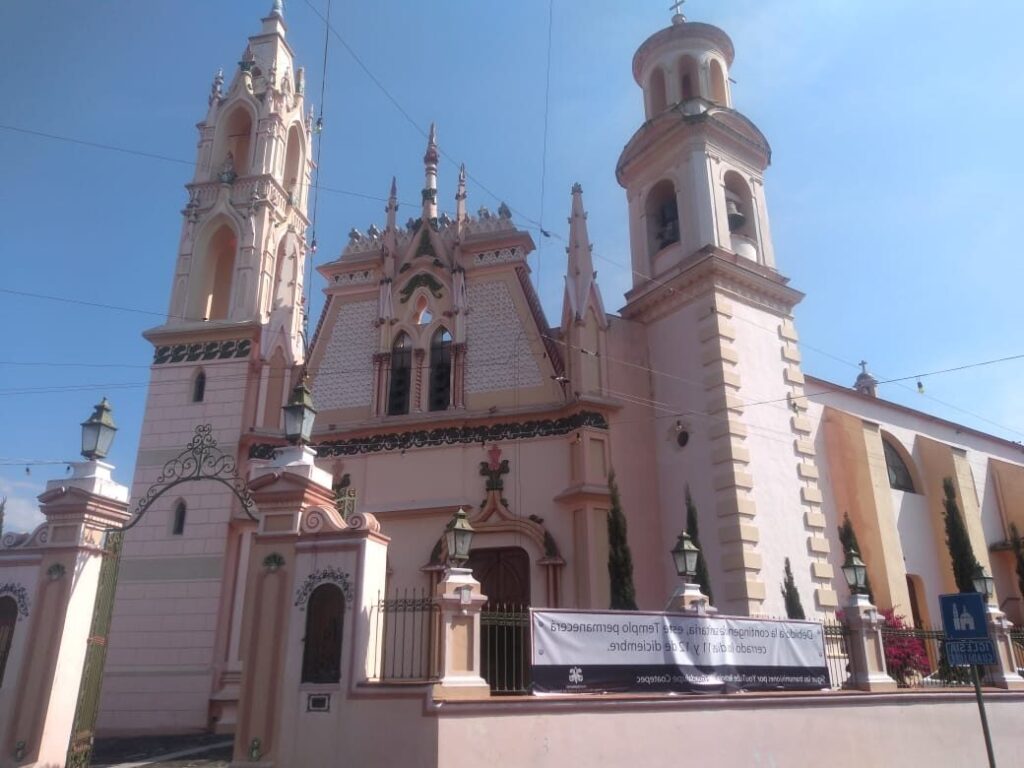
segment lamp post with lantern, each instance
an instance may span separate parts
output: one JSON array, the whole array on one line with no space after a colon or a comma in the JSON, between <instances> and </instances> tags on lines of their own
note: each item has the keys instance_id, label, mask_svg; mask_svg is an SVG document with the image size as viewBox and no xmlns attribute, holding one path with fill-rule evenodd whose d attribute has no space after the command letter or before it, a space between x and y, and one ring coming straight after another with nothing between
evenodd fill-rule
<instances>
[{"instance_id":1,"label":"lamp post with lantern","mask_svg":"<svg viewBox=\"0 0 1024 768\"><path fill-rule=\"evenodd\" d=\"M711 608L709 598L701 592L700 585L695 581L700 550L693 542L686 530L679 534L676 544L670 552L676 571L682 582L670 599L666 607L666 611L694 613L702 615L715 613L717 609Z\"/></svg>"},{"instance_id":2,"label":"lamp post with lantern","mask_svg":"<svg viewBox=\"0 0 1024 768\"><path fill-rule=\"evenodd\" d=\"M480 583L473 577L472 570L466 566L470 556L474 531L464 508L459 508L445 527L444 542L447 552L447 561L443 579L437 585L435 596L441 615L441 671L433 692L436 698L449 699L485 698L491 694L489 686L481 674L481 648L482 644L480 615L487 598L482 592Z\"/></svg>"},{"instance_id":3,"label":"lamp post with lantern","mask_svg":"<svg viewBox=\"0 0 1024 768\"><path fill-rule=\"evenodd\" d=\"M848 640L848 649L850 657L850 675L844 687L870 691L894 691L897 687L896 681L888 675L882 633L884 618L870 600L867 593L867 567L855 548L851 547L847 550L842 570L850 595L849 601L843 611L843 622L849 631Z\"/></svg>"}]
</instances>

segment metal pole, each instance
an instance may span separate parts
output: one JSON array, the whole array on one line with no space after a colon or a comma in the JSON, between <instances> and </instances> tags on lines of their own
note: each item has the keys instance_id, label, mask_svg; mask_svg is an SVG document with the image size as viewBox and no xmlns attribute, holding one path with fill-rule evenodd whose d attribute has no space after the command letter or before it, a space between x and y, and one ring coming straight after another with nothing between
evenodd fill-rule
<instances>
[{"instance_id":1,"label":"metal pole","mask_svg":"<svg viewBox=\"0 0 1024 768\"><path fill-rule=\"evenodd\" d=\"M996 768L996 763L983 700L979 674L978 671L978 665L971 665L972 675L982 726L990 768Z\"/></svg>"}]
</instances>

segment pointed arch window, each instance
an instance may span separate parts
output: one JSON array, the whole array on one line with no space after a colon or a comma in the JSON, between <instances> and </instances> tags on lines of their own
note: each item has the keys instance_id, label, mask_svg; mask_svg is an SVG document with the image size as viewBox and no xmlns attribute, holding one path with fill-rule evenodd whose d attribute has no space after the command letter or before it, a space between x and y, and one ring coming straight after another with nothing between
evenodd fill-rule
<instances>
[{"instance_id":1,"label":"pointed arch window","mask_svg":"<svg viewBox=\"0 0 1024 768\"><path fill-rule=\"evenodd\" d=\"M13 641L13 634L18 614L18 609L15 600L9 596L0 597L0 687L2 687L8 657Z\"/></svg>"},{"instance_id":2,"label":"pointed arch window","mask_svg":"<svg viewBox=\"0 0 1024 768\"><path fill-rule=\"evenodd\" d=\"M173 512L171 534L177 536L183 535L185 527L187 512L187 506L185 500L179 500L175 506Z\"/></svg>"},{"instance_id":3,"label":"pointed arch window","mask_svg":"<svg viewBox=\"0 0 1024 768\"><path fill-rule=\"evenodd\" d=\"M400 415L409 413L410 401L411 368L412 356L412 344L408 334L402 333L392 346L390 378L387 415Z\"/></svg>"},{"instance_id":4,"label":"pointed arch window","mask_svg":"<svg viewBox=\"0 0 1024 768\"><path fill-rule=\"evenodd\" d=\"M344 598L340 588L334 584L322 584L313 591L308 601L303 653L301 682L321 684L340 682L340 676Z\"/></svg>"},{"instance_id":5,"label":"pointed arch window","mask_svg":"<svg viewBox=\"0 0 1024 768\"><path fill-rule=\"evenodd\" d=\"M913 480L910 470L897 448L887 439L883 438L883 447L890 486L893 489L912 493L916 492Z\"/></svg>"},{"instance_id":6,"label":"pointed arch window","mask_svg":"<svg viewBox=\"0 0 1024 768\"><path fill-rule=\"evenodd\" d=\"M448 409L451 401L452 343L452 337L448 330L442 327L436 331L431 341L430 360L430 390L429 409L434 412Z\"/></svg>"},{"instance_id":7,"label":"pointed arch window","mask_svg":"<svg viewBox=\"0 0 1024 768\"><path fill-rule=\"evenodd\" d=\"M205 373L201 368L194 377L192 391L192 402L195 403L203 402L205 396L206 380Z\"/></svg>"}]
</instances>

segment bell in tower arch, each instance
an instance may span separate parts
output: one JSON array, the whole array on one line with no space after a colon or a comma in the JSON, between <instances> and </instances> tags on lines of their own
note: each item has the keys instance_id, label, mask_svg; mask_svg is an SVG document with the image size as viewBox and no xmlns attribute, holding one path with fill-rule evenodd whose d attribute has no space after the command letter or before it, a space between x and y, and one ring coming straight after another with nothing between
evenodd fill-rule
<instances>
[{"instance_id":1,"label":"bell in tower arch","mask_svg":"<svg viewBox=\"0 0 1024 768\"><path fill-rule=\"evenodd\" d=\"M746 216L742 209L740 201L730 196L726 201L727 215L730 233L738 233L744 226L746 222Z\"/></svg>"}]
</instances>

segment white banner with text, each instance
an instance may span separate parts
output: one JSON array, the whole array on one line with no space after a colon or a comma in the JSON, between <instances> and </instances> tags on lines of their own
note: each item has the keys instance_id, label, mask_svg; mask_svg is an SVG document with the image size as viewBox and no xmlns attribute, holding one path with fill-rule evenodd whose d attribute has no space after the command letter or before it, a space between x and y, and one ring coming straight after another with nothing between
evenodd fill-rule
<instances>
[{"instance_id":1,"label":"white banner with text","mask_svg":"<svg viewBox=\"0 0 1024 768\"><path fill-rule=\"evenodd\" d=\"M819 690L830 686L825 654L823 626L815 622L657 613L531 610L532 679L535 693L658 692L698 692L715 693L744 691Z\"/></svg>"}]
</instances>

